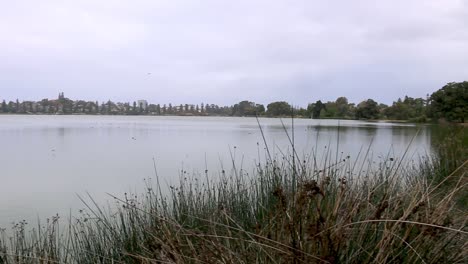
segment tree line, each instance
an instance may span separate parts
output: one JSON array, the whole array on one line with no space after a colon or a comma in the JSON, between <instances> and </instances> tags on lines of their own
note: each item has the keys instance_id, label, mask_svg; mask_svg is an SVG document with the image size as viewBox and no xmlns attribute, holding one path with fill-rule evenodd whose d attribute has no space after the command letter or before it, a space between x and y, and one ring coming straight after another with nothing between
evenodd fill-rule
<instances>
[{"instance_id":1,"label":"tree line","mask_svg":"<svg viewBox=\"0 0 468 264\"><path fill-rule=\"evenodd\" d=\"M110 101L100 103L96 101L71 100L60 93L57 99L52 100L46 99L39 101L7 102L3 99L0 109L0 113L33 114L93 114L116 115L172 115L223 116L266 116L271 117L292 116L319 119L351 119L374 120L380 119L419 122L425 122L431 120L443 119L453 122L464 122L468 116L468 81L450 83L425 98L414 98L406 96L395 101L390 105L379 103L370 98L357 104L349 102L346 97L340 97L333 101L323 102L319 100L309 104L306 108L293 106L284 101L272 102L266 106L245 100L231 106L219 106L215 104L183 104L177 105L167 104L148 104L144 99L131 103L127 102L123 103Z\"/></svg>"}]
</instances>

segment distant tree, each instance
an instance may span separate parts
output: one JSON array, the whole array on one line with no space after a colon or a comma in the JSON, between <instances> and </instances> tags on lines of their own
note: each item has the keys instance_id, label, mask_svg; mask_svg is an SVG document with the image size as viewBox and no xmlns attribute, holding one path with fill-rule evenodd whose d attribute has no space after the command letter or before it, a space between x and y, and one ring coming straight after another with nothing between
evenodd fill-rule
<instances>
[{"instance_id":1,"label":"distant tree","mask_svg":"<svg viewBox=\"0 0 468 264\"><path fill-rule=\"evenodd\" d=\"M161 115L161 109L160 104L157 104L156 107L156 113L159 115Z\"/></svg>"},{"instance_id":2,"label":"distant tree","mask_svg":"<svg viewBox=\"0 0 468 264\"><path fill-rule=\"evenodd\" d=\"M400 120L405 120L424 121L426 118L426 100L419 98L413 98L406 96L403 101L400 97L397 101L393 102L392 106L384 108L380 107L384 116L389 119Z\"/></svg>"},{"instance_id":3,"label":"distant tree","mask_svg":"<svg viewBox=\"0 0 468 264\"><path fill-rule=\"evenodd\" d=\"M123 112L124 114L128 114L130 110L130 106L129 102L127 102L123 104Z\"/></svg>"},{"instance_id":4,"label":"distant tree","mask_svg":"<svg viewBox=\"0 0 468 264\"><path fill-rule=\"evenodd\" d=\"M231 106L226 106L220 107L216 105L215 106L215 107L217 114L226 116L232 114L233 111L233 107Z\"/></svg>"},{"instance_id":5,"label":"distant tree","mask_svg":"<svg viewBox=\"0 0 468 264\"><path fill-rule=\"evenodd\" d=\"M88 103L82 100L77 100L79 101L75 101L72 105L72 109L71 109L73 113L84 113L85 111L89 111L89 108L87 107Z\"/></svg>"},{"instance_id":6,"label":"distant tree","mask_svg":"<svg viewBox=\"0 0 468 264\"><path fill-rule=\"evenodd\" d=\"M111 114L112 110L113 103L109 100L108 101L106 104L106 112L107 114Z\"/></svg>"},{"instance_id":7,"label":"distant tree","mask_svg":"<svg viewBox=\"0 0 468 264\"><path fill-rule=\"evenodd\" d=\"M326 108L325 104L322 103L321 100L319 100L312 104L309 104L307 109L310 114L311 114L312 118L316 119L320 118L321 111Z\"/></svg>"},{"instance_id":8,"label":"distant tree","mask_svg":"<svg viewBox=\"0 0 468 264\"><path fill-rule=\"evenodd\" d=\"M383 103L379 103L377 107L379 113L379 117L377 118L383 118L384 114L387 108L388 110L389 106Z\"/></svg>"},{"instance_id":9,"label":"distant tree","mask_svg":"<svg viewBox=\"0 0 468 264\"><path fill-rule=\"evenodd\" d=\"M450 121L456 122L460 122L464 123L468 117L468 81L456 83L456 82L449 83L437 91L432 94L429 99L429 113L431 117L436 118L444 118Z\"/></svg>"},{"instance_id":10,"label":"distant tree","mask_svg":"<svg viewBox=\"0 0 468 264\"><path fill-rule=\"evenodd\" d=\"M145 113L148 114L155 115L156 111L156 105L154 104L149 103L146 108Z\"/></svg>"},{"instance_id":11,"label":"distant tree","mask_svg":"<svg viewBox=\"0 0 468 264\"><path fill-rule=\"evenodd\" d=\"M173 107L171 103L169 103L168 108L167 110L168 114L172 114L173 112Z\"/></svg>"},{"instance_id":12,"label":"distant tree","mask_svg":"<svg viewBox=\"0 0 468 264\"><path fill-rule=\"evenodd\" d=\"M321 111L320 112L320 117L323 118L338 118L338 108L336 102L327 102L323 105L325 105L324 109Z\"/></svg>"},{"instance_id":13,"label":"distant tree","mask_svg":"<svg viewBox=\"0 0 468 264\"><path fill-rule=\"evenodd\" d=\"M353 103L349 103L348 106L348 116L349 118L353 118L353 120L356 116L356 105Z\"/></svg>"},{"instance_id":14,"label":"distant tree","mask_svg":"<svg viewBox=\"0 0 468 264\"><path fill-rule=\"evenodd\" d=\"M407 105L405 105L401 99L400 97L397 101L393 102L392 106L389 107L383 110L384 115L389 119L394 120L407 120L408 118L408 112Z\"/></svg>"},{"instance_id":15,"label":"distant tree","mask_svg":"<svg viewBox=\"0 0 468 264\"><path fill-rule=\"evenodd\" d=\"M290 105L286 102L282 101L277 101L279 102L273 102L267 105L267 115L272 116L281 116L290 115L292 110Z\"/></svg>"},{"instance_id":16,"label":"distant tree","mask_svg":"<svg viewBox=\"0 0 468 264\"><path fill-rule=\"evenodd\" d=\"M349 114L349 103L347 98L345 97L338 97L335 102L337 110L337 114L336 117L340 118L344 118L348 116Z\"/></svg>"},{"instance_id":17,"label":"distant tree","mask_svg":"<svg viewBox=\"0 0 468 264\"><path fill-rule=\"evenodd\" d=\"M264 115L265 111L265 108L263 104L256 104L256 111L257 115Z\"/></svg>"},{"instance_id":18,"label":"distant tree","mask_svg":"<svg viewBox=\"0 0 468 264\"><path fill-rule=\"evenodd\" d=\"M308 117L309 115L307 110L301 107L300 108L296 108L292 109L294 110L294 116L304 117Z\"/></svg>"},{"instance_id":19,"label":"distant tree","mask_svg":"<svg viewBox=\"0 0 468 264\"><path fill-rule=\"evenodd\" d=\"M358 104L356 111L356 118L359 119L377 119L379 116L379 111L377 102L371 99L362 102Z\"/></svg>"},{"instance_id":20,"label":"distant tree","mask_svg":"<svg viewBox=\"0 0 468 264\"><path fill-rule=\"evenodd\" d=\"M8 112L8 108L5 100L3 100L1 106L1 110L3 113L7 113Z\"/></svg>"},{"instance_id":21,"label":"distant tree","mask_svg":"<svg viewBox=\"0 0 468 264\"><path fill-rule=\"evenodd\" d=\"M94 113L93 114L97 113L98 106L98 102L97 101L95 102L91 102L91 101L87 104L89 105L89 109L90 113Z\"/></svg>"},{"instance_id":22,"label":"distant tree","mask_svg":"<svg viewBox=\"0 0 468 264\"><path fill-rule=\"evenodd\" d=\"M41 112L48 113L49 103L48 99L42 99L39 103L40 108Z\"/></svg>"},{"instance_id":23,"label":"distant tree","mask_svg":"<svg viewBox=\"0 0 468 264\"><path fill-rule=\"evenodd\" d=\"M68 114L73 113L73 106L74 102L71 99L64 97L63 93L60 93L59 96L57 108L61 109L61 112Z\"/></svg>"},{"instance_id":24,"label":"distant tree","mask_svg":"<svg viewBox=\"0 0 468 264\"><path fill-rule=\"evenodd\" d=\"M30 113L33 113L34 111L33 106L33 102L27 102L27 108Z\"/></svg>"},{"instance_id":25,"label":"distant tree","mask_svg":"<svg viewBox=\"0 0 468 264\"><path fill-rule=\"evenodd\" d=\"M7 107L10 113L14 113L16 112L15 109L15 103L13 101L9 101L7 105Z\"/></svg>"},{"instance_id":26,"label":"distant tree","mask_svg":"<svg viewBox=\"0 0 468 264\"><path fill-rule=\"evenodd\" d=\"M260 109L262 108L258 109L256 104L253 102L251 102L246 100L238 103L233 106L232 115L237 116L254 116L257 114L258 110L262 110Z\"/></svg>"},{"instance_id":27,"label":"distant tree","mask_svg":"<svg viewBox=\"0 0 468 264\"><path fill-rule=\"evenodd\" d=\"M313 118L313 111L315 107L315 103L309 103L306 110L307 112L307 117L312 118Z\"/></svg>"}]
</instances>

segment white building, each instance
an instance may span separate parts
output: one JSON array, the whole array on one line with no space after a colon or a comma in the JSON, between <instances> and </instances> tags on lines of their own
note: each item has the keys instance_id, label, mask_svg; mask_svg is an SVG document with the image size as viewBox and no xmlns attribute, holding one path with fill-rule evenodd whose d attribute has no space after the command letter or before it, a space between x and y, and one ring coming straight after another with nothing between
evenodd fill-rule
<instances>
[{"instance_id":1,"label":"white building","mask_svg":"<svg viewBox=\"0 0 468 264\"><path fill-rule=\"evenodd\" d=\"M148 106L148 102L145 100L138 100L137 102L138 106L142 108L144 110L146 110Z\"/></svg>"}]
</instances>

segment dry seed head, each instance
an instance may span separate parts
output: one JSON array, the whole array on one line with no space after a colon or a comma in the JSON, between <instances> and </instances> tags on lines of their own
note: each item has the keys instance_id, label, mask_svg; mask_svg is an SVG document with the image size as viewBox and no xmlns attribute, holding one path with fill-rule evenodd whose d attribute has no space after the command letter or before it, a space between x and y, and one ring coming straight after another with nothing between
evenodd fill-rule
<instances>
[{"instance_id":1,"label":"dry seed head","mask_svg":"<svg viewBox=\"0 0 468 264\"><path fill-rule=\"evenodd\" d=\"M311 180L309 181L305 181L303 185L303 188L308 197L311 197L317 194L321 194L322 196L324 195L320 188L317 186L317 182L315 180Z\"/></svg>"}]
</instances>

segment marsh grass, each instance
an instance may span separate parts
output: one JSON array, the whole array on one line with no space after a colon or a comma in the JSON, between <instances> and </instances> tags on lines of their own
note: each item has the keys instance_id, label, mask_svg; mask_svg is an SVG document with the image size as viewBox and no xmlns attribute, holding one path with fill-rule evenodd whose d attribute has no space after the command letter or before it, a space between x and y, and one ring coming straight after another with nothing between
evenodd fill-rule
<instances>
[{"instance_id":1,"label":"marsh grass","mask_svg":"<svg viewBox=\"0 0 468 264\"><path fill-rule=\"evenodd\" d=\"M71 217L67 227L59 229L58 216L47 221L46 225L27 231L25 222L14 227L12 236L7 236L5 232L0 237L0 263L464 263L468 261L467 206L456 202L467 193L467 181L468 161L458 162L456 166L448 167L444 153L436 157L422 159L417 165L410 165L388 156L376 165L367 159L368 150L361 153L363 159L353 159L327 149L320 159L314 154L306 159L300 159L293 147L293 152L285 155L275 155L267 148L266 161L250 172L237 167L233 159L232 171L219 171L218 178L208 173L192 174L181 172L179 185L169 187L169 195L157 177L148 181L144 195L125 194L122 198L111 195L119 209L105 209L97 204L90 195L81 198L87 209L75 217Z\"/></svg>"}]
</instances>

